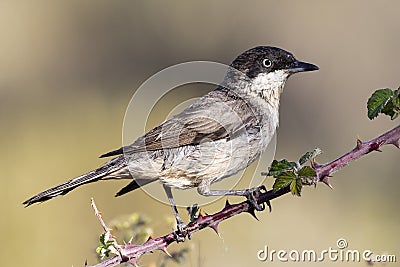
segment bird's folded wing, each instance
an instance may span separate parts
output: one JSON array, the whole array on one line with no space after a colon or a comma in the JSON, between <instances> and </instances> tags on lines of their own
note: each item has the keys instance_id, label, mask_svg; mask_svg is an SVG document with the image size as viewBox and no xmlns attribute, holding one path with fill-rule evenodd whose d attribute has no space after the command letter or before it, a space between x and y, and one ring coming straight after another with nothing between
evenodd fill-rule
<instances>
[{"instance_id":1,"label":"bird's folded wing","mask_svg":"<svg viewBox=\"0 0 400 267\"><path fill-rule=\"evenodd\" d=\"M196 145L202 142L210 142L225 138L231 138L240 132L256 124L257 120L250 108L244 100L237 99L237 97L233 98L223 92L213 91L196 102L181 113L169 119L160 125L154 128L130 145L108 153L101 156L111 156L124 153L131 153L172 148L189 145Z\"/></svg>"}]
</instances>

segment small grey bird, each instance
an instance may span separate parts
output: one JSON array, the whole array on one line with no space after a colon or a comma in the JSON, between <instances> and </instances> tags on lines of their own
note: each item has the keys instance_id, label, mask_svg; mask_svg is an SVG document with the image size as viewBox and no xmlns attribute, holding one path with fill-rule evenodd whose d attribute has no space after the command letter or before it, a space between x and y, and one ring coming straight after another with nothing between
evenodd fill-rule
<instances>
[{"instance_id":1,"label":"small grey bird","mask_svg":"<svg viewBox=\"0 0 400 267\"><path fill-rule=\"evenodd\" d=\"M244 52L232 62L221 84L180 113L151 130L130 145L105 154L100 157L116 156L101 167L45 191L23 202L27 206L37 202L42 202L66 193L81 185L101 180L112 179L133 179L130 183L115 195L120 196L145 184L158 180L162 183L175 214L180 231L184 225L179 217L172 195L171 188L185 189L197 187L198 193L205 196L237 195L247 197L257 210L264 209L254 200L254 193L262 187L242 190L210 190L210 184L233 175L248 166L259 157L266 148L278 127L280 95L289 76L295 73L318 70L318 66L296 60L292 54L279 48L266 46L259 46Z\"/></svg>"}]
</instances>

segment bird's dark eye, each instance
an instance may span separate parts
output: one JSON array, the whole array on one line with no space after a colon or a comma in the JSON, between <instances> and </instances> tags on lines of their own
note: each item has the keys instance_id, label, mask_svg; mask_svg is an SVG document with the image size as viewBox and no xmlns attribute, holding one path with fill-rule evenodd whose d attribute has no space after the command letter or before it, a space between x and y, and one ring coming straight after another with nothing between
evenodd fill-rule
<instances>
[{"instance_id":1,"label":"bird's dark eye","mask_svg":"<svg viewBox=\"0 0 400 267\"><path fill-rule=\"evenodd\" d=\"M263 59L262 63L264 67L268 68L272 66L272 64L271 59L270 61L267 57L266 59Z\"/></svg>"}]
</instances>

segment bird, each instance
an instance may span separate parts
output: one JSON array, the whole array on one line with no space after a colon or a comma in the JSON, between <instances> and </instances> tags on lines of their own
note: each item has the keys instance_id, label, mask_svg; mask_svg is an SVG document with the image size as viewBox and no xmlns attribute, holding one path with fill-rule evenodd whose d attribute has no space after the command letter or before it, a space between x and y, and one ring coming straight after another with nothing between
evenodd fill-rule
<instances>
[{"instance_id":1,"label":"bird","mask_svg":"<svg viewBox=\"0 0 400 267\"><path fill-rule=\"evenodd\" d=\"M173 197L171 188L181 189L196 188L199 194L205 196L245 196L256 209L261 211L264 207L255 201L254 193L266 188L262 186L240 190L213 190L209 187L214 183L231 176L244 169L260 157L273 137L279 124L279 113L280 97L288 77L296 73L319 70L316 65L297 60L293 54L280 48L271 46L258 46L245 51L235 58L229 66L221 83L213 90L201 97L180 113L168 119L138 138L131 144L101 155L100 157L114 157L98 168L40 193L23 202L26 207L38 202L42 202L67 193L81 185L107 179L131 179L132 181L119 191L115 196L121 196L146 184L157 181L161 182L171 205L177 222L178 233L185 226L178 213Z\"/></svg>"}]
</instances>

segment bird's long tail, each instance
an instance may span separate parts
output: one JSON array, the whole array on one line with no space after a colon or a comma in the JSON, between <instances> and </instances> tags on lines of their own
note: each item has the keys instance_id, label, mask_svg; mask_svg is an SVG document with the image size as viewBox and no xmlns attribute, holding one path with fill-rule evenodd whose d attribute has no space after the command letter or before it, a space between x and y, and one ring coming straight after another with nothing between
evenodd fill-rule
<instances>
[{"instance_id":1,"label":"bird's long tail","mask_svg":"<svg viewBox=\"0 0 400 267\"><path fill-rule=\"evenodd\" d=\"M112 159L102 166L92 171L70 180L62 184L56 186L52 188L48 189L29 199L23 202L26 206L26 207L38 202L42 202L50 199L60 195L64 195L70 191L82 185L89 183L95 182L102 179L130 178L131 178L129 171L123 171L127 170L124 158L121 156Z\"/></svg>"}]
</instances>

